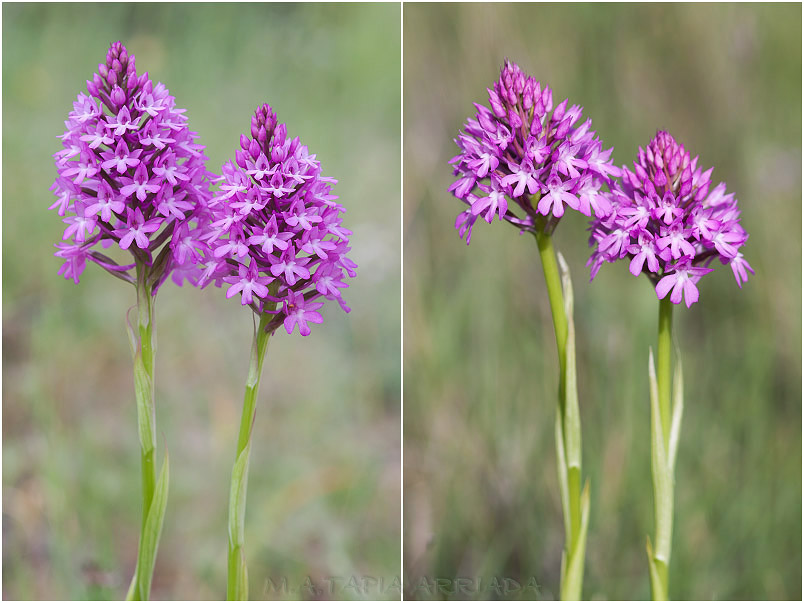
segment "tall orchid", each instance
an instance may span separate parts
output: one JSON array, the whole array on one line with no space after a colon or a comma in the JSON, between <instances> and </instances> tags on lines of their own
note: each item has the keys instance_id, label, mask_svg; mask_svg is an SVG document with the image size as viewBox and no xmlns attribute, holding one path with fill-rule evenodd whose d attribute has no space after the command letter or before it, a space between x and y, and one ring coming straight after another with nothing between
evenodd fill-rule
<instances>
[{"instance_id":1,"label":"tall orchid","mask_svg":"<svg viewBox=\"0 0 804 603\"><path fill-rule=\"evenodd\" d=\"M322 323L322 299L333 300L349 313L339 290L348 286L344 279L355 276L356 265L347 256L351 231L341 226L341 214L346 211L337 201L332 188L337 181L321 174L320 163L297 138L289 139L285 124L278 124L276 115L268 104L258 108L251 121L250 137L243 134L234 161L224 165L218 194L209 205L211 211L203 238L208 244L207 265L200 284L228 285L227 298L238 295L242 305L250 307L258 321L255 329L230 492L227 596L231 601L248 599L248 587L244 548L247 475L258 391L269 338L282 325L289 335L297 328L302 337L311 334L310 323Z\"/></svg>"},{"instance_id":2,"label":"tall orchid","mask_svg":"<svg viewBox=\"0 0 804 603\"><path fill-rule=\"evenodd\" d=\"M195 282L200 275L200 251L206 246L198 238L198 223L206 223L206 205L211 197L209 176L204 163L203 147L196 142L197 135L188 128L184 109L175 108L175 100L162 83L153 84L147 73L137 76L134 58L119 41L111 45L105 60L87 83L87 94L79 94L65 124L67 129L61 137L63 148L54 155L58 175L51 189L58 198L50 209L56 209L66 225L56 256L64 261L58 273L77 283L89 260L136 288L137 329L127 320L133 358L142 468L142 522L137 565L127 598L147 600L167 501L168 475L167 456L157 479L154 377L156 344L154 314L155 293L170 274L180 286L185 277ZM130 263L120 264L97 247L130 253Z\"/></svg>"},{"instance_id":3,"label":"tall orchid","mask_svg":"<svg viewBox=\"0 0 804 603\"><path fill-rule=\"evenodd\" d=\"M560 368L556 426L557 461L565 529L565 547L562 560L561 597L565 600L580 599L582 590L584 556L589 510L589 482L581 491L581 433L575 372L575 349L571 284L568 270L560 254L557 259L551 237L567 206L585 215L606 216L612 211L602 187L620 172L610 161L612 149L604 150L601 141L591 129L591 118L581 122L582 108L565 100L554 108L551 88L525 75L516 64L506 61L492 89L488 89L489 107L475 103L476 115L468 120L456 141L461 153L451 160L456 179L448 189L468 207L458 215L455 226L468 243L479 215L489 224L496 218L535 236L542 263L553 318Z\"/></svg>"},{"instance_id":4,"label":"tall orchid","mask_svg":"<svg viewBox=\"0 0 804 603\"><path fill-rule=\"evenodd\" d=\"M716 258L722 265L730 265L739 288L747 279L747 272L754 272L739 250L749 237L740 224L740 213L734 193L727 193L723 182L712 188L710 179L713 168L703 171L694 157L667 132L659 131L644 150L640 147L633 172L623 165L622 181L607 195L612 214L593 220L590 244L595 248L589 262L593 279L603 263L629 258L631 273L636 276L645 273L654 285L659 302L658 369L654 368L653 351L649 354L652 466L656 531L654 543L647 542L653 600L666 600L669 594L669 568L671 553L674 493L674 470L683 409L683 383L681 363L678 357L673 383L671 388L672 355L671 351L673 306L684 302L688 308L700 298L696 284L701 277L714 269L709 267Z\"/></svg>"}]
</instances>

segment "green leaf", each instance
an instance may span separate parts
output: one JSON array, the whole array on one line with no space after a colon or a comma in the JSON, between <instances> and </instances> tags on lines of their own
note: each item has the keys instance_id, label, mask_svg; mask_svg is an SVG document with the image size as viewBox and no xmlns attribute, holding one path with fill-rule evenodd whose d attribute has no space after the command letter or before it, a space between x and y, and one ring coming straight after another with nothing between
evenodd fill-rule
<instances>
[{"instance_id":1,"label":"green leaf","mask_svg":"<svg viewBox=\"0 0 804 603\"><path fill-rule=\"evenodd\" d=\"M153 385L152 378L143 361L141 339L138 333L132 325L130 315L132 310L136 310L138 306L131 306L126 315L127 331L134 364L134 375L135 397L137 406L138 426L138 432L143 455L154 449L155 436L153 425L153 414L152 397Z\"/></svg>"},{"instance_id":2,"label":"green leaf","mask_svg":"<svg viewBox=\"0 0 804 603\"><path fill-rule=\"evenodd\" d=\"M652 600L657 601L667 601L667 589L661 575L666 575L666 566L660 561L655 558L651 544L650 537L647 537L647 543L646 548L649 561L649 567L652 596Z\"/></svg>"},{"instance_id":3,"label":"green leaf","mask_svg":"<svg viewBox=\"0 0 804 603\"><path fill-rule=\"evenodd\" d=\"M655 561L665 566L669 563L671 549L673 502L673 482L672 471L668 465L663 433L658 397L658 387L652 349L649 353L649 371L651 410L651 460L654 490L654 499L656 530L656 538L655 551L651 558L651 564ZM652 566L651 570L656 569Z\"/></svg>"},{"instance_id":4,"label":"green leaf","mask_svg":"<svg viewBox=\"0 0 804 603\"><path fill-rule=\"evenodd\" d=\"M566 462L569 470L574 469L580 474L581 466L581 430L577 383L575 344L575 333L573 315L573 308L574 304L573 289L568 266L561 253L557 254L561 274L562 284L564 292L564 308L567 321L567 337L565 367L564 441L566 450ZM576 487L580 488L580 478Z\"/></svg>"},{"instance_id":5,"label":"green leaf","mask_svg":"<svg viewBox=\"0 0 804 603\"><path fill-rule=\"evenodd\" d=\"M139 347L138 341L138 337L132 325L131 316L130 316L132 311L137 309L136 305L129 307L126 313L126 324L132 357L135 358Z\"/></svg>"},{"instance_id":6,"label":"green leaf","mask_svg":"<svg viewBox=\"0 0 804 603\"><path fill-rule=\"evenodd\" d=\"M566 575L562 574L561 600L566 601L581 601L584 570L585 551L590 511L590 483L587 479L581 495L581 521L580 530L574 548L571 552L566 568Z\"/></svg>"},{"instance_id":7,"label":"green leaf","mask_svg":"<svg viewBox=\"0 0 804 603\"><path fill-rule=\"evenodd\" d=\"M659 407L659 391L653 359L653 350L650 350L648 365L648 374L650 381L651 423L651 466L653 478L653 491L656 528L656 540L655 549L648 543L648 561L650 565L651 586L654 601L666 600L668 591L667 583L673 532L673 471L669 464L664 442L661 413Z\"/></svg>"},{"instance_id":8,"label":"green leaf","mask_svg":"<svg viewBox=\"0 0 804 603\"><path fill-rule=\"evenodd\" d=\"M571 531L570 512L569 494L568 475L563 434L563 427L560 413L556 412L555 429L557 460L560 493L565 530L565 538L566 546L570 545L572 537Z\"/></svg>"},{"instance_id":9,"label":"green leaf","mask_svg":"<svg viewBox=\"0 0 804 603\"><path fill-rule=\"evenodd\" d=\"M563 256L560 252L557 252L557 257L560 268L562 285L564 300L564 308L566 316L568 317L572 316L574 303L573 291L568 264Z\"/></svg>"},{"instance_id":10,"label":"green leaf","mask_svg":"<svg viewBox=\"0 0 804 603\"><path fill-rule=\"evenodd\" d=\"M245 534L245 515L248 473L251 443L250 438L245 447L241 452L233 468L230 492L228 529L229 533L229 576L227 588L227 599L232 600L248 600L247 570L245 560L244 546Z\"/></svg>"},{"instance_id":11,"label":"green leaf","mask_svg":"<svg viewBox=\"0 0 804 603\"><path fill-rule=\"evenodd\" d=\"M560 573L561 581L561 585L560 600L567 600L564 598L565 586L567 582L567 553L566 549L562 549L561 560Z\"/></svg>"},{"instance_id":12,"label":"green leaf","mask_svg":"<svg viewBox=\"0 0 804 603\"><path fill-rule=\"evenodd\" d=\"M235 590L235 595L233 600L244 601L248 601L248 589L247 566L245 560L245 550L240 546L237 550L238 567L237 568Z\"/></svg>"},{"instance_id":13,"label":"green leaf","mask_svg":"<svg viewBox=\"0 0 804 603\"><path fill-rule=\"evenodd\" d=\"M679 350L677 348L676 353L676 366L674 374L673 393L673 404L672 417L668 455L668 468L672 479L674 472L677 449L680 436L680 431L683 412L683 380L682 367Z\"/></svg>"},{"instance_id":14,"label":"green leaf","mask_svg":"<svg viewBox=\"0 0 804 603\"><path fill-rule=\"evenodd\" d=\"M131 601L142 600L139 593L138 582L138 567L135 567L135 571L125 598L126 601Z\"/></svg>"},{"instance_id":15,"label":"green leaf","mask_svg":"<svg viewBox=\"0 0 804 603\"><path fill-rule=\"evenodd\" d=\"M167 504L169 477L168 458L167 453L158 479L148 515L142 534L136 572L140 594L143 600L147 600L149 596L152 577Z\"/></svg>"},{"instance_id":16,"label":"green leaf","mask_svg":"<svg viewBox=\"0 0 804 603\"><path fill-rule=\"evenodd\" d=\"M240 454L233 468L230 495L229 507L230 511L229 518L229 536L230 544L233 548L244 545L244 521L246 501L247 481L247 476L250 454L250 441Z\"/></svg>"}]
</instances>

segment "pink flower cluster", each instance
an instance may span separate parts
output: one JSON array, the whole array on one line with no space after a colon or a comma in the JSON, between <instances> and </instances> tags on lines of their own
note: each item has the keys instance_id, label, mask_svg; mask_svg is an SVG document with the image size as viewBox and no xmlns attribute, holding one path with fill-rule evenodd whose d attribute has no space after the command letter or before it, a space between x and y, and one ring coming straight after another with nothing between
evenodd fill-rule
<instances>
[{"instance_id":1,"label":"pink flower cluster","mask_svg":"<svg viewBox=\"0 0 804 603\"><path fill-rule=\"evenodd\" d=\"M50 209L56 209L67 225L56 255L65 261L58 273L77 282L89 259L120 278L134 283L131 272L138 260L149 272L149 283L154 292L172 271L179 285L183 276L193 279L201 273L199 263L204 245L197 238L199 221L204 222L207 202L211 197L210 176L205 167L204 147L196 143L197 134L189 130L183 109L176 108L174 98L160 82L154 86L147 73L137 76L134 58L120 42L114 42L87 87L88 94L79 94L66 123L67 130L61 137L63 148L54 155L58 175L51 189L58 198ZM98 243L103 248L116 246L131 253L136 261L123 266L96 249Z\"/></svg>"},{"instance_id":2,"label":"pink flower cluster","mask_svg":"<svg viewBox=\"0 0 804 603\"><path fill-rule=\"evenodd\" d=\"M601 141L591 129L591 118L581 122L582 108L577 105L568 106L567 98L554 109L551 89L525 75L516 64L506 61L498 80L488 92L490 108L475 102L476 116L468 120L456 143L462 152L451 160L457 179L448 189L469 207L457 217L456 226L469 243L472 228L479 215L490 224L495 216L531 233L539 228L539 216L551 216L552 226L564 213L565 205L586 215L606 216L610 210L606 196L601 194L601 186L620 172L610 161L611 149L603 151ZM521 212L507 202L513 200Z\"/></svg>"},{"instance_id":3,"label":"pink flower cluster","mask_svg":"<svg viewBox=\"0 0 804 603\"><path fill-rule=\"evenodd\" d=\"M241 304L250 306L257 314L274 313L278 315L268 328L275 328L283 322L288 334L297 326L304 337L310 333L309 322L320 323L323 319L318 311L323 305L319 298L335 300L348 312L339 290L348 286L344 279L355 276L356 265L347 256L351 231L341 226L341 214L345 211L331 190L336 180L322 176L320 163L297 138L288 138L285 124L277 124L277 117L268 104L258 108L251 121L251 137L242 134L235 163L229 162L223 166L220 190L210 203L210 221L202 238L209 247L205 259L207 266L200 284L228 284L227 298L240 294Z\"/></svg>"},{"instance_id":4,"label":"pink flower cluster","mask_svg":"<svg viewBox=\"0 0 804 603\"><path fill-rule=\"evenodd\" d=\"M630 258L630 270L635 276L644 273L655 282L657 295L661 299L669 294L672 302L678 305L683 299L688 307L697 301L699 296L696 284L703 275L712 271L709 265L715 259L731 266L738 286L747 280L747 272L754 272L740 251L749 236L740 224L740 211L733 193L726 193L726 185L722 182L711 189L711 168L704 172L698 165L698 157L691 159L690 153L667 132L659 131L645 149L640 148L633 172L623 165L621 180L605 195L612 210L610 214L595 219L592 223L590 244L595 249L589 261L593 279L602 264L624 258Z\"/></svg>"}]
</instances>

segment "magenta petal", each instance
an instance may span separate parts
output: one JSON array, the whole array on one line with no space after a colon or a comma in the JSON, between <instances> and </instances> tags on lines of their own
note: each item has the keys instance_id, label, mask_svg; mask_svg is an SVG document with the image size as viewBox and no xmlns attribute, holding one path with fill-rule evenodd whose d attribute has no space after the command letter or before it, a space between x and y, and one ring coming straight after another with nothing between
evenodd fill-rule
<instances>
[{"instance_id":1,"label":"magenta petal","mask_svg":"<svg viewBox=\"0 0 804 603\"><path fill-rule=\"evenodd\" d=\"M323 321L323 317L317 312L308 311L304 313L304 317L306 321L312 322L320 325Z\"/></svg>"},{"instance_id":2,"label":"magenta petal","mask_svg":"<svg viewBox=\"0 0 804 603\"><path fill-rule=\"evenodd\" d=\"M655 288L657 295L659 299L664 299L667 295L676 282L677 278L677 274L671 274L662 278L658 283Z\"/></svg>"},{"instance_id":3,"label":"magenta petal","mask_svg":"<svg viewBox=\"0 0 804 603\"><path fill-rule=\"evenodd\" d=\"M286 316L283 323L287 333L292 334L294 327L296 323L296 319L295 316Z\"/></svg>"},{"instance_id":4,"label":"magenta petal","mask_svg":"<svg viewBox=\"0 0 804 603\"><path fill-rule=\"evenodd\" d=\"M696 286L691 280L687 279L683 284L685 302L688 308L694 303L698 301L699 293Z\"/></svg>"},{"instance_id":5,"label":"magenta petal","mask_svg":"<svg viewBox=\"0 0 804 603\"><path fill-rule=\"evenodd\" d=\"M644 253L638 253L631 261L629 266L629 270L634 276L638 276L642 271L644 263L645 257Z\"/></svg>"},{"instance_id":6,"label":"magenta petal","mask_svg":"<svg viewBox=\"0 0 804 603\"><path fill-rule=\"evenodd\" d=\"M682 300L683 290L683 284L682 279L678 278L675 283L670 297L671 301L675 304L680 304Z\"/></svg>"},{"instance_id":7,"label":"magenta petal","mask_svg":"<svg viewBox=\"0 0 804 603\"><path fill-rule=\"evenodd\" d=\"M227 290L226 295L227 299L232 297L243 289L243 282L239 282L234 284Z\"/></svg>"}]
</instances>

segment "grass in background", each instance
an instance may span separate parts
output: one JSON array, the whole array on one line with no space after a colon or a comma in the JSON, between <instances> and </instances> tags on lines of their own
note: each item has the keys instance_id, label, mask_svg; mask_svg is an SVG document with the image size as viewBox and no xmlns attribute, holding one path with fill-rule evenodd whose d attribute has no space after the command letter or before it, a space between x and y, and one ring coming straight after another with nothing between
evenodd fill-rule
<instances>
[{"instance_id":1,"label":"grass in background","mask_svg":"<svg viewBox=\"0 0 804 603\"><path fill-rule=\"evenodd\" d=\"M335 304L324 309L325 322L308 338L278 333L271 347L262 382L250 476L247 525L249 574L253 598L310 598L308 577L326 598L397 598L398 592L386 587L399 572L400 457L399 120L399 7L394 5L122 4L3 5L3 597L14 599L101 599L123 597L136 560L140 487L136 416L124 314L135 301L133 289L89 265L78 287L55 274L61 262L51 255L63 229L48 188L55 176L52 157L73 102L113 41L120 39L136 57L138 70L167 85L206 146L212 172L231 158L256 106L268 101L289 130L319 156L325 174L337 178L359 274L344 295L353 312L346 316ZM171 490L152 592L154 598L216 599L225 593L228 488L251 341L252 315L213 287L200 292L167 284L158 295L156 394L160 446L168 445L171 459ZM351 576L383 578L385 588L347 588ZM327 577L342 577L330 593Z\"/></svg>"},{"instance_id":2,"label":"grass in background","mask_svg":"<svg viewBox=\"0 0 804 603\"><path fill-rule=\"evenodd\" d=\"M554 456L554 404L558 373L548 304L535 244L506 225L477 222L470 247L460 241L452 223L462 205L446 191L452 176L447 160L456 154L453 138L494 81L505 56L554 89L554 99L580 103L618 164L629 164L660 127L680 140L738 196L749 238L744 252L757 273L740 291L726 266L701 281L701 302L677 313L676 335L683 353L686 401L676 477L676 507L671 596L677 599L801 599L801 7L796 5L604 5L415 4L405 6L404 337L404 570L409 598L461 598L437 591L433 578L483 578L477 598L498 598L491 579L513 578L524 588L507 593L510 598L533 598L524 586L535 577L543 599L557 596L563 530ZM569 211L556 232L556 245L568 259L575 287L578 370L584 444L584 471L591 477L593 502L588 541L584 597L633 600L650 597L644 537L652 532L647 352L656 343L656 297L646 279L632 278L625 264L604 266L593 284L588 285L586 218Z\"/></svg>"}]
</instances>

